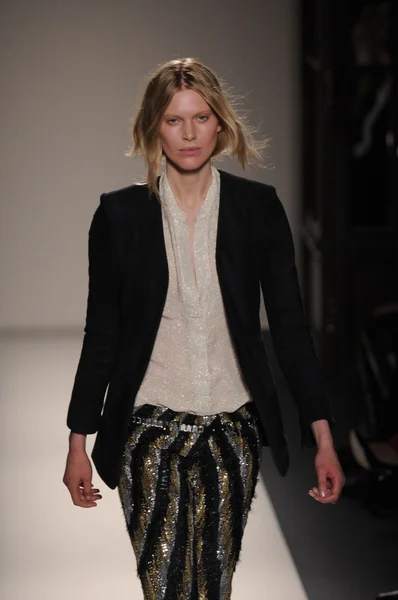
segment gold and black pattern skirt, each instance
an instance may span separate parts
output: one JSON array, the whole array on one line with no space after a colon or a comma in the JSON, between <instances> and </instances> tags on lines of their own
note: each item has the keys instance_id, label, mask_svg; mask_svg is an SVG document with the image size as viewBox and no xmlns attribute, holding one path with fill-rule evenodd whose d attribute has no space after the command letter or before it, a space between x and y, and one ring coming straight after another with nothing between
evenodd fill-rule
<instances>
[{"instance_id":1,"label":"gold and black pattern skirt","mask_svg":"<svg viewBox=\"0 0 398 600\"><path fill-rule=\"evenodd\" d=\"M254 402L249 402L233 413L224 412L213 415L200 416L147 404L135 408L124 452L118 490L127 527L137 562L137 572L142 585L145 600L230 600L233 574L239 559L243 535L259 474L262 445Z\"/></svg>"}]
</instances>

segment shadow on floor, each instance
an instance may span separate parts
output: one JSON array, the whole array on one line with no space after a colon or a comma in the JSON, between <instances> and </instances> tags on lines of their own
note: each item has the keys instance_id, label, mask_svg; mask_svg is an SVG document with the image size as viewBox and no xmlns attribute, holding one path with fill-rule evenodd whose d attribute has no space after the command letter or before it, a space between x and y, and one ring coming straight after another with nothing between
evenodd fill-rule
<instances>
[{"instance_id":1,"label":"shadow on floor","mask_svg":"<svg viewBox=\"0 0 398 600\"><path fill-rule=\"evenodd\" d=\"M268 332L263 333L279 394L291 459L291 465L286 477L281 477L276 470L268 449L264 449L264 453L261 473L287 543L308 596L309 600L375 600L379 593L398 589L398 510L386 517L372 515L368 508L360 504L355 498L343 494L336 505L320 505L308 495L308 490L317 483L314 465L315 449L299 449L297 416L292 399L274 357ZM337 422L334 438L336 450L345 442L348 426L344 419L344 395L340 394L338 402L342 405L333 407Z\"/></svg>"}]
</instances>

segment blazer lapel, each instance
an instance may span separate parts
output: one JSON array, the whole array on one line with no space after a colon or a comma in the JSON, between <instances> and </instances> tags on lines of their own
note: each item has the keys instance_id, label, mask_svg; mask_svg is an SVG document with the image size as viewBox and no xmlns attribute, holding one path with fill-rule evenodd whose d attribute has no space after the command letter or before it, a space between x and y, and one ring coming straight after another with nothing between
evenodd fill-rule
<instances>
[{"instance_id":1,"label":"blazer lapel","mask_svg":"<svg viewBox=\"0 0 398 600\"><path fill-rule=\"evenodd\" d=\"M150 198L151 214L150 218L146 220L147 227L146 231L146 235L150 242L149 246L147 246L148 255L147 270L147 275L151 281L151 293L155 295L159 293L163 290L163 305L165 301L168 287L169 272L162 219L162 213L160 203L153 192L150 192ZM160 176L157 177L157 187L159 187Z\"/></svg>"},{"instance_id":2,"label":"blazer lapel","mask_svg":"<svg viewBox=\"0 0 398 600\"><path fill-rule=\"evenodd\" d=\"M242 197L243 192L236 180L232 180L231 174L220 170L221 179L219 215L216 250L216 264L220 287L229 324L236 327L240 325L245 330L248 321L252 316L247 303L249 294L253 289L253 278L254 266L249 235L247 204Z\"/></svg>"}]
</instances>

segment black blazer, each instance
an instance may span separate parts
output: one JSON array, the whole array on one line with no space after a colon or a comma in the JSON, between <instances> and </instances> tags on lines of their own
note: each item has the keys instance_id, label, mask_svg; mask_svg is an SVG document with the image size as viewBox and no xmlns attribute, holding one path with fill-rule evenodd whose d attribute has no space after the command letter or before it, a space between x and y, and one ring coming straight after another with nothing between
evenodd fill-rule
<instances>
[{"instance_id":1,"label":"black blazer","mask_svg":"<svg viewBox=\"0 0 398 600\"><path fill-rule=\"evenodd\" d=\"M162 314L168 287L168 267L159 201L146 185L135 184L118 190L102 194L89 230L89 287L84 339L67 415L67 425L74 432L88 434L98 432L92 452L92 459L102 480L111 488L117 487L123 449L127 440L129 420L137 393L148 365ZM261 286L276 355L298 408L302 446L313 446L315 441L310 425L315 420L326 419L334 426L327 389L317 360L302 303L297 275L292 235L284 209L272 186L231 174L220 169L220 202L216 249L216 266L227 319L243 376L259 414L264 446L269 446L280 474L285 475L289 466L288 451L278 398L262 338L259 315Z\"/></svg>"}]
</instances>

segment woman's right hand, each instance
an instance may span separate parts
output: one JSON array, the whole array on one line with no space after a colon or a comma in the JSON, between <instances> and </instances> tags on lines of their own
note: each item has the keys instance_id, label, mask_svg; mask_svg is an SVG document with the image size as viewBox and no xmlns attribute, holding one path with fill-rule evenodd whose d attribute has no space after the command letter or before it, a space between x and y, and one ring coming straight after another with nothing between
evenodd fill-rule
<instances>
[{"instance_id":1,"label":"woman's right hand","mask_svg":"<svg viewBox=\"0 0 398 600\"><path fill-rule=\"evenodd\" d=\"M67 458L65 472L63 478L63 482L67 487L72 498L73 503L77 506L88 508L97 506L96 501L102 498L97 488L93 488L92 479L92 468L90 460L85 450L70 449Z\"/></svg>"}]
</instances>

